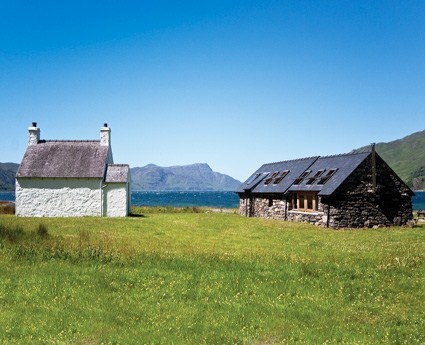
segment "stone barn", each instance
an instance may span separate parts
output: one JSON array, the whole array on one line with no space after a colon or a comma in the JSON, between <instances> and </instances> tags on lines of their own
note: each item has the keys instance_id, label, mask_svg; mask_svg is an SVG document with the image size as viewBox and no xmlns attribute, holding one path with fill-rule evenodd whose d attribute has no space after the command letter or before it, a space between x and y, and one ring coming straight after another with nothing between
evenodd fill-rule
<instances>
[{"instance_id":1,"label":"stone barn","mask_svg":"<svg viewBox=\"0 0 425 345\"><path fill-rule=\"evenodd\" d=\"M125 164L114 164L111 145L111 130L106 123L100 130L100 140L40 140L40 130L34 122L29 129L29 139L26 151L16 175L16 216L50 217L110 216L115 217L127 216L130 211L130 185L129 166Z\"/></svg>"},{"instance_id":2,"label":"stone barn","mask_svg":"<svg viewBox=\"0 0 425 345\"><path fill-rule=\"evenodd\" d=\"M397 175L375 151L373 145L371 152L307 158L264 164L240 186L237 192L240 198L240 214L249 217L259 217L313 223L320 226L339 228L377 227L381 226L404 225L413 218L411 197L415 194Z\"/></svg>"}]
</instances>

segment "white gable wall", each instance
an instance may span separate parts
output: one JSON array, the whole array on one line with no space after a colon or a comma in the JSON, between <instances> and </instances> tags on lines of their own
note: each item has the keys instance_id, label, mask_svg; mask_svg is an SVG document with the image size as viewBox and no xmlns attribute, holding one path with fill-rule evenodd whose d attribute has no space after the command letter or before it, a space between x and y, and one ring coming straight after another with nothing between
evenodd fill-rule
<instances>
[{"instance_id":1,"label":"white gable wall","mask_svg":"<svg viewBox=\"0 0 425 345\"><path fill-rule=\"evenodd\" d=\"M70 178L66 179L56 178L18 178L16 181L16 216L46 217L67 217L90 216L101 216L103 206L101 200L101 179L74 179Z\"/></svg>"},{"instance_id":2,"label":"white gable wall","mask_svg":"<svg viewBox=\"0 0 425 345\"><path fill-rule=\"evenodd\" d=\"M103 190L105 203L104 204L104 215L111 217L125 217L128 215L129 205L129 199L128 183L107 183Z\"/></svg>"}]
</instances>

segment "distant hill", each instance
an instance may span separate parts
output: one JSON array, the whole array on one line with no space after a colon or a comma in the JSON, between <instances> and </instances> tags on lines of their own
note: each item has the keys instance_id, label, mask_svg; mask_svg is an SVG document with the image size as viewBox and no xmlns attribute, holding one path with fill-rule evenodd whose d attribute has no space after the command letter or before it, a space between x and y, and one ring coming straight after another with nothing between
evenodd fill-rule
<instances>
[{"instance_id":1,"label":"distant hill","mask_svg":"<svg viewBox=\"0 0 425 345\"><path fill-rule=\"evenodd\" d=\"M19 164L13 163L0 163L0 191L14 191L15 189L15 176L19 166Z\"/></svg>"},{"instance_id":2,"label":"distant hill","mask_svg":"<svg viewBox=\"0 0 425 345\"><path fill-rule=\"evenodd\" d=\"M425 190L425 129L424 131L416 132L401 139L385 143L380 143L376 144L376 151L402 179L414 190ZM369 148L367 147L354 150L353 152L360 152Z\"/></svg>"},{"instance_id":3,"label":"distant hill","mask_svg":"<svg viewBox=\"0 0 425 345\"><path fill-rule=\"evenodd\" d=\"M132 190L157 191L191 191L195 190L204 191L234 191L241 183L241 182L227 175L213 171L208 164L196 164L180 166L162 167L152 164L142 167L131 168L131 172Z\"/></svg>"}]
</instances>

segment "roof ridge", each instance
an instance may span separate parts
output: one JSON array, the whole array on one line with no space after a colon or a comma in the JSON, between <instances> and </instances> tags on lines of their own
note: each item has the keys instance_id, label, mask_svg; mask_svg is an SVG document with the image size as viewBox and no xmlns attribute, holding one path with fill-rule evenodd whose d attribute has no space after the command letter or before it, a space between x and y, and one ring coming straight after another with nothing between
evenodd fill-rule
<instances>
[{"instance_id":1,"label":"roof ridge","mask_svg":"<svg viewBox=\"0 0 425 345\"><path fill-rule=\"evenodd\" d=\"M276 164L292 162L299 161L314 159L320 158L320 156L311 156L309 157L305 157L296 159L284 160L285 161L272 162L263 164L263 166L271 165Z\"/></svg>"},{"instance_id":2,"label":"roof ridge","mask_svg":"<svg viewBox=\"0 0 425 345\"><path fill-rule=\"evenodd\" d=\"M372 152L368 151L370 152L356 152L352 153L352 152L347 153L337 154L323 156L319 156L319 158L328 158L337 157L348 156L364 154L369 154Z\"/></svg>"},{"instance_id":3,"label":"roof ridge","mask_svg":"<svg viewBox=\"0 0 425 345\"><path fill-rule=\"evenodd\" d=\"M69 142L73 143L84 142L100 142L100 140L58 140L55 139L51 140L40 140L41 143L45 143L58 142L62 143Z\"/></svg>"}]
</instances>

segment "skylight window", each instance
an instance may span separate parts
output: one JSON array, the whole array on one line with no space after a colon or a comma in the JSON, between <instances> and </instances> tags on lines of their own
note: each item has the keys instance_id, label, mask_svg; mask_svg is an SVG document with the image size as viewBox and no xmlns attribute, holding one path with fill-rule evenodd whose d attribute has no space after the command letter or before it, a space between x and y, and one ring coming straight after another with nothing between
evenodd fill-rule
<instances>
[{"instance_id":1,"label":"skylight window","mask_svg":"<svg viewBox=\"0 0 425 345\"><path fill-rule=\"evenodd\" d=\"M312 177L308 179L306 183L307 185L311 185L314 184L315 180L316 182L316 178L314 177Z\"/></svg>"},{"instance_id":2,"label":"skylight window","mask_svg":"<svg viewBox=\"0 0 425 345\"><path fill-rule=\"evenodd\" d=\"M288 175L289 171L290 170L283 170L285 171L281 171L283 172L275 179L274 184L277 184L281 182L286 175Z\"/></svg>"},{"instance_id":3,"label":"skylight window","mask_svg":"<svg viewBox=\"0 0 425 345\"><path fill-rule=\"evenodd\" d=\"M273 180L273 178L267 178L264 183L266 185L270 184Z\"/></svg>"},{"instance_id":4,"label":"skylight window","mask_svg":"<svg viewBox=\"0 0 425 345\"><path fill-rule=\"evenodd\" d=\"M326 183L335 173L338 169L336 168L332 169L330 169L325 176L320 178L320 179L317 183L322 185Z\"/></svg>"},{"instance_id":5,"label":"skylight window","mask_svg":"<svg viewBox=\"0 0 425 345\"><path fill-rule=\"evenodd\" d=\"M306 185L311 185L315 183L320 176L322 176L326 169L321 169L319 170L311 177L307 180Z\"/></svg>"},{"instance_id":6,"label":"skylight window","mask_svg":"<svg viewBox=\"0 0 425 345\"><path fill-rule=\"evenodd\" d=\"M275 171L271 176L272 177L267 178L264 183L266 185L270 184L279 174L279 171Z\"/></svg>"},{"instance_id":7,"label":"skylight window","mask_svg":"<svg viewBox=\"0 0 425 345\"><path fill-rule=\"evenodd\" d=\"M301 176L296 179L295 179L294 183L295 185L299 185L304 179L305 178L311 173L311 170L307 170L303 172Z\"/></svg>"},{"instance_id":8,"label":"skylight window","mask_svg":"<svg viewBox=\"0 0 425 345\"><path fill-rule=\"evenodd\" d=\"M324 173L326 169L322 169L318 170L314 176L314 178L316 178L320 177Z\"/></svg>"},{"instance_id":9,"label":"skylight window","mask_svg":"<svg viewBox=\"0 0 425 345\"><path fill-rule=\"evenodd\" d=\"M262 174L258 173L254 175L253 175L246 184L248 185L250 184L258 178L258 177Z\"/></svg>"}]
</instances>

